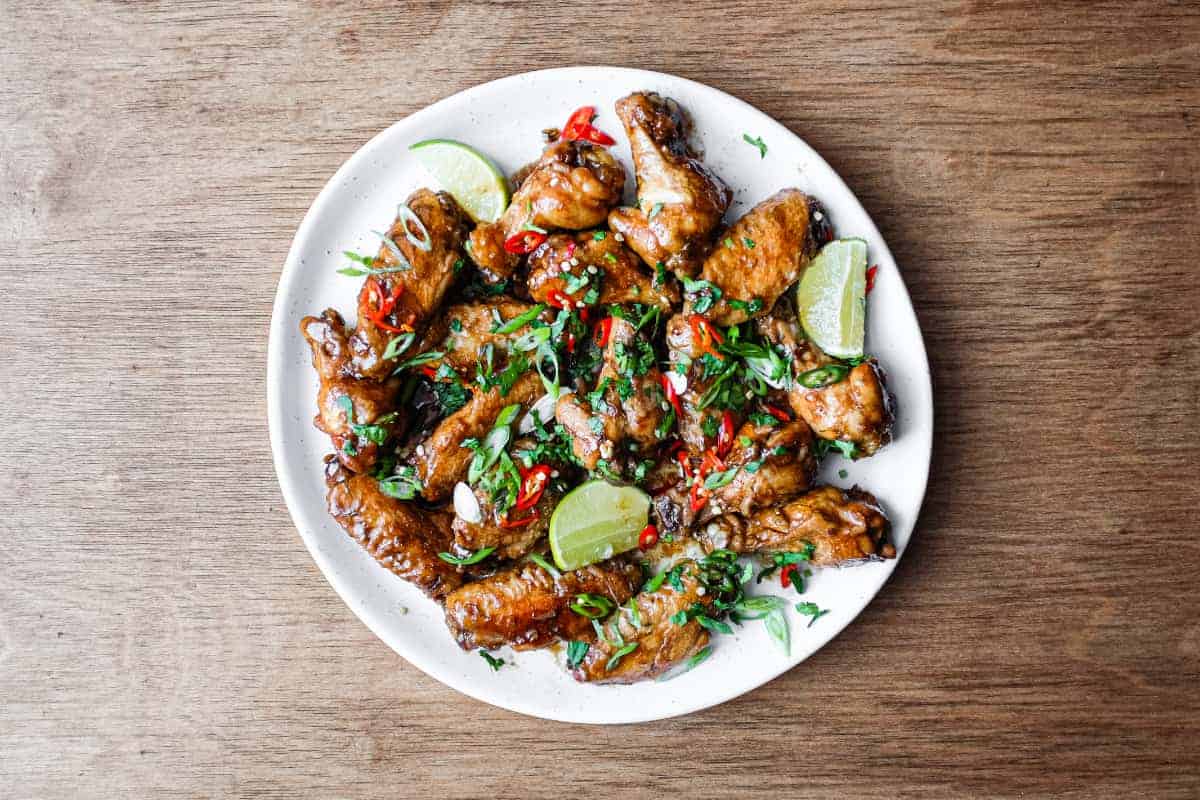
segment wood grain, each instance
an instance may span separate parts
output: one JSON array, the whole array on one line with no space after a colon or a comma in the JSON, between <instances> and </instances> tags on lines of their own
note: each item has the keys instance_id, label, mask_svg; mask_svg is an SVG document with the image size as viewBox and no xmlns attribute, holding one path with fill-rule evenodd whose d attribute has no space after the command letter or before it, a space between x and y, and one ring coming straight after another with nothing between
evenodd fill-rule
<instances>
[{"instance_id":1,"label":"wood grain","mask_svg":"<svg viewBox=\"0 0 1200 800\"><path fill-rule=\"evenodd\" d=\"M446 3L62 2L51 5L0 1L0 315L0 537L0 797L566 797L571 795L837 797L1194 797L1200 794L1200 495L1200 287L1200 7L1193 3L871 2ZM664 723L600 729L525 719L457 695L403 662L370 634L324 583L282 505L269 457L264 398L266 333L273 293L295 227L323 182L358 146L394 120L452 92L517 71L579 63L610 63L670 71L737 94L790 126L826 156L868 207L903 266L935 369L937 445L929 495L912 546L886 590L846 632L800 668L728 705Z\"/></svg>"}]
</instances>

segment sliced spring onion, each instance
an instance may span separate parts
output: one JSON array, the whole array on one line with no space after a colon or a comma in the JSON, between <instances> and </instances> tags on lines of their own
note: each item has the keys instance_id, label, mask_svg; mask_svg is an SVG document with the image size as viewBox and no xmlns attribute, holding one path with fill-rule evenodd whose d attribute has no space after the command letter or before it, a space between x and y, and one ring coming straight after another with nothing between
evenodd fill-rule
<instances>
[{"instance_id":1,"label":"sliced spring onion","mask_svg":"<svg viewBox=\"0 0 1200 800\"><path fill-rule=\"evenodd\" d=\"M386 270L390 272L395 271L407 271L412 269L411 264L405 257L399 248L389 234L376 230L371 232L380 237L384 245L398 262L397 267Z\"/></svg>"},{"instance_id":2,"label":"sliced spring onion","mask_svg":"<svg viewBox=\"0 0 1200 800\"><path fill-rule=\"evenodd\" d=\"M544 304L539 304L508 321L494 331L499 334L507 334L515 332L537 317L545 308Z\"/></svg>"},{"instance_id":3,"label":"sliced spring onion","mask_svg":"<svg viewBox=\"0 0 1200 800\"><path fill-rule=\"evenodd\" d=\"M536 427L535 418L544 425L554 419L557 402L560 396L568 393L559 391L557 395L549 392L536 401L530 408L529 412L522 418L517 428L518 433L524 434L532 432Z\"/></svg>"},{"instance_id":4,"label":"sliced spring onion","mask_svg":"<svg viewBox=\"0 0 1200 800\"><path fill-rule=\"evenodd\" d=\"M801 373L798 377L799 382L807 388L816 389L825 387L841 381L849 374L849 368L839 364L828 364L828 365Z\"/></svg>"},{"instance_id":5,"label":"sliced spring onion","mask_svg":"<svg viewBox=\"0 0 1200 800\"><path fill-rule=\"evenodd\" d=\"M421 251L428 252L432 249L432 240L424 224L411 208L404 203L397 207L397 216L403 225L406 237L411 243ZM419 231L421 238L414 236L411 229L414 224Z\"/></svg>"},{"instance_id":6,"label":"sliced spring onion","mask_svg":"<svg viewBox=\"0 0 1200 800\"><path fill-rule=\"evenodd\" d=\"M459 557L447 552L439 552L438 557L442 560L453 565L460 566L472 565L481 561L491 554L497 548L493 547L485 547L465 557Z\"/></svg>"},{"instance_id":7,"label":"sliced spring onion","mask_svg":"<svg viewBox=\"0 0 1200 800\"><path fill-rule=\"evenodd\" d=\"M615 608L615 604L608 598L602 595L583 593L576 595L575 601L570 604L570 609L576 613L589 619L597 620L607 616Z\"/></svg>"},{"instance_id":8,"label":"sliced spring onion","mask_svg":"<svg viewBox=\"0 0 1200 800\"><path fill-rule=\"evenodd\" d=\"M389 342L382 356L384 360L395 359L405 352L416 340L416 333L406 333L392 338Z\"/></svg>"},{"instance_id":9,"label":"sliced spring onion","mask_svg":"<svg viewBox=\"0 0 1200 800\"><path fill-rule=\"evenodd\" d=\"M543 556L537 553L533 553L528 556L530 561L536 564L545 570L557 581L561 577L562 573Z\"/></svg>"}]
</instances>

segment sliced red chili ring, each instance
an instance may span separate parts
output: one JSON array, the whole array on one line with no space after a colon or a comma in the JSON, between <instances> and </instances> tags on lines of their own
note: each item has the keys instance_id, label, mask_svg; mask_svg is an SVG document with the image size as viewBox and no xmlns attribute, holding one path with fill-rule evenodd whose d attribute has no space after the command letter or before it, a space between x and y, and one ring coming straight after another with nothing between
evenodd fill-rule
<instances>
[{"instance_id":1,"label":"sliced red chili ring","mask_svg":"<svg viewBox=\"0 0 1200 800\"><path fill-rule=\"evenodd\" d=\"M591 125L586 125L575 138L604 146L609 146L615 143L614 139L606 133Z\"/></svg>"},{"instance_id":2,"label":"sliced red chili ring","mask_svg":"<svg viewBox=\"0 0 1200 800\"><path fill-rule=\"evenodd\" d=\"M569 117L562 130L561 136L565 139L570 140L577 138L580 131L586 126L590 125L596 114L596 108L593 106L583 106L573 112Z\"/></svg>"},{"instance_id":3,"label":"sliced red chili ring","mask_svg":"<svg viewBox=\"0 0 1200 800\"><path fill-rule=\"evenodd\" d=\"M764 404L765 410L781 422L791 422L791 416L785 411L771 404Z\"/></svg>"},{"instance_id":4,"label":"sliced red chili ring","mask_svg":"<svg viewBox=\"0 0 1200 800\"><path fill-rule=\"evenodd\" d=\"M649 524L639 533L638 545L639 549L644 551L654 546L658 541L658 530L654 524Z\"/></svg>"},{"instance_id":5,"label":"sliced red chili ring","mask_svg":"<svg viewBox=\"0 0 1200 800\"><path fill-rule=\"evenodd\" d=\"M547 293L546 302L553 307L560 309L570 309L572 306L572 302L567 294L560 289L554 288Z\"/></svg>"},{"instance_id":6,"label":"sliced red chili ring","mask_svg":"<svg viewBox=\"0 0 1200 800\"><path fill-rule=\"evenodd\" d=\"M873 290L875 283L876 275L878 271L878 266L876 265L866 270L866 287L865 292L869 294Z\"/></svg>"},{"instance_id":7,"label":"sliced red chili ring","mask_svg":"<svg viewBox=\"0 0 1200 800\"><path fill-rule=\"evenodd\" d=\"M505 251L511 254L522 255L530 253L547 240L547 234L530 230L525 230L505 239L503 246Z\"/></svg>"},{"instance_id":8,"label":"sliced red chili ring","mask_svg":"<svg viewBox=\"0 0 1200 800\"><path fill-rule=\"evenodd\" d=\"M783 588L790 588L792 584L792 575L799 572L798 566L795 564L788 564L783 567L780 576L780 583Z\"/></svg>"},{"instance_id":9,"label":"sliced red chili ring","mask_svg":"<svg viewBox=\"0 0 1200 800\"><path fill-rule=\"evenodd\" d=\"M566 343L566 349L569 354L574 352L576 345L576 339L574 334L568 333Z\"/></svg>"},{"instance_id":10,"label":"sliced red chili ring","mask_svg":"<svg viewBox=\"0 0 1200 800\"><path fill-rule=\"evenodd\" d=\"M728 454L732 447L734 436L734 424L733 417L730 411L724 410L722 416L717 438L716 453L718 457L723 458Z\"/></svg>"},{"instance_id":11,"label":"sliced red chili ring","mask_svg":"<svg viewBox=\"0 0 1200 800\"><path fill-rule=\"evenodd\" d=\"M397 302L405 288L403 283L396 282L393 286L390 295L386 294L382 286L376 276L370 276L364 284L363 290L360 294L360 306L365 305L364 314L378 327L386 331L396 333L402 333L406 332L405 328L396 326L387 322L386 317L394 311ZM367 295L363 304L363 292ZM375 304L376 308L371 308L371 303Z\"/></svg>"},{"instance_id":12,"label":"sliced red chili ring","mask_svg":"<svg viewBox=\"0 0 1200 800\"><path fill-rule=\"evenodd\" d=\"M537 504L543 495L548 485L551 474L551 468L544 464L538 464L531 468L521 471L522 484L514 505L517 510L525 510L531 508Z\"/></svg>"},{"instance_id":13,"label":"sliced red chili ring","mask_svg":"<svg viewBox=\"0 0 1200 800\"><path fill-rule=\"evenodd\" d=\"M675 411L677 419L682 419L683 415L680 398L678 393L674 385L668 375L664 374L659 377L667 399L673 407Z\"/></svg>"},{"instance_id":14,"label":"sliced red chili ring","mask_svg":"<svg viewBox=\"0 0 1200 800\"><path fill-rule=\"evenodd\" d=\"M437 370L433 366L426 364L421 367L420 371L428 377L433 378L437 378Z\"/></svg>"},{"instance_id":15,"label":"sliced red chili ring","mask_svg":"<svg viewBox=\"0 0 1200 800\"><path fill-rule=\"evenodd\" d=\"M512 519L506 514L499 524L501 528L511 529L512 528L523 527L537 520L540 516L539 512L534 509L529 516L517 519Z\"/></svg>"},{"instance_id":16,"label":"sliced red chili ring","mask_svg":"<svg viewBox=\"0 0 1200 800\"><path fill-rule=\"evenodd\" d=\"M710 493L703 485L703 480L698 476L689 493L689 503L691 511L695 513L699 511L707 504Z\"/></svg>"},{"instance_id":17,"label":"sliced red chili ring","mask_svg":"<svg viewBox=\"0 0 1200 800\"><path fill-rule=\"evenodd\" d=\"M724 356L714 347L714 342L718 345L723 342L723 337L711 324L706 318L698 314L693 314L689 319L689 323L694 339L702 353L707 353L720 360L724 360Z\"/></svg>"},{"instance_id":18,"label":"sliced red chili ring","mask_svg":"<svg viewBox=\"0 0 1200 800\"><path fill-rule=\"evenodd\" d=\"M597 346L602 348L606 346L609 340L614 319L610 316L599 321L596 326L595 333L595 339Z\"/></svg>"}]
</instances>

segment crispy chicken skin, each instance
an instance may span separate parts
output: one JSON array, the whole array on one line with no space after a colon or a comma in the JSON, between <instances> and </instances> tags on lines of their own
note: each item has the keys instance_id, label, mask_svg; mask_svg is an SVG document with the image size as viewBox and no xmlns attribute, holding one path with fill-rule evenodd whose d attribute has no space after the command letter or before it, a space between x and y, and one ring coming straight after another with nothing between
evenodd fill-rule
<instances>
[{"instance_id":1,"label":"crispy chicken skin","mask_svg":"<svg viewBox=\"0 0 1200 800\"><path fill-rule=\"evenodd\" d=\"M701 453L706 447L703 424L706 417L712 417L718 422L722 412L714 409L699 409L698 402L716 378L702 378L703 371L699 360L702 354L695 342L687 315L679 313L669 319L666 326L666 336L669 358L672 364L671 379L684 387L679 393L683 412L678 424L679 435L693 455ZM677 367L681 363L688 364L681 380Z\"/></svg>"},{"instance_id":2,"label":"crispy chicken skin","mask_svg":"<svg viewBox=\"0 0 1200 800\"><path fill-rule=\"evenodd\" d=\"M380 490L378 480L368 475L352 475L335 460L328 459L326 474L328 511L344 530L384 567L417 586L434 600L441 602L447 594L462 585L462 576L457 568L441 560L437 554L447 549L450 542L450 516L442 512L426 511L387 496Z\"/></svg>"},{"instance_id":3,"label":"crispy chicken skin","mask_svg":"<svg viewBox=\"0 0 1200 800\"><path fill-rule=\"evenodd\" d=\"M594 469L600 459L610 460L622 454L622 446L633 442L640 452L657 444L660 440L658 429L663 420L665 396L662 389L662 374L655 366L648 366L640 375L636 366L638 335L633 323L614 316L605 349L603 366L596 380L597 391L603 390L598 398L589 398L576 393L560 397L556 407L556 420L571 434L573 453L588 470ZM602 421L594 429L592 419Z\"/></svg>"},{"instance_id":4,"label":"crispy chicken skin","mask_svg":"<svg viewBox=\"0 0 1200 800\"><path fill-rule=\"evenodd\" d=\"M497 222L480 224L470 235L469 254L488 279L495 281L511 276L519 262L519 257L504 250L504 241L522 231L528 225L549 230L561 229L578 230L593 227L603 222L612 208L619 202L624 188L625 174L619 162L604 148L582 141L560 141L546 148L536 165L527 170L509 206Z\"/></svg>"},{"instance_id":5,"label":"crispy chicken skin","mask_svg":"<svg viewBox=\"0 0 1200 800\"><path fill-rule=\"evenodd\" d=\"M811 563L820 566L845 566L866 561L876 561L896 557L895 547L888 541L891 525L874 496L855 487L847 492L832 486L822 486L776 508L769 508L748 517L730 514L716 518L700 529L697 536L711 547L728 549L741 554L803 551L809 542L815 547Z\"/></svg>"},{"instance_id":6,"label":"crispy chicken skin","mask_svg":"<svg viewBox=\"0 0 1200 800\"><path fill-rule=\"evenodd\" d=\"M426 501L436 503L449 499L455 484L466 477L473 452L461 445L469 438L482 439L491 429L500 411L510 404L519 404L525 409L544 393L539 376L531 371L520 376L506 395L502 395L499 387L477 393L461 408L441 421L419 448L413 461L423 486L422 496Z\"/></svg>"},{"instance_id":7,"label":"crispy chicken skin","mask_svg":"<svg viewBox=\"0 0 1200 800\"><path fill-rule=\"evenodd\" d=\"M638 258L611 233L585 231L574 234L554 234L529 256L528 290L533 299L540 303L548 302L553 291L566 291L566 277L582 278L591 267L598 271L591 283L600 286L598 303L604 305L636 303L655 305L668 310L681 301L676 285L659 284Z\"/></svg>"},{"instance_id":8,"label":"crispy chicken skin","mask_svg":"<svg viewBox=\"0 0 1200 800\"><path fill-rule=\"evenodd\" d=\"M847 441L857 446L856 457L869 456L891 441L894 418L894 402L886 388L882 371L873 358L853 367L843 380L819 389L809 389L796 380L789 392L788 400L794 412L806 421L819 438ZM788 301L780 301L770 315L756 320L755 326L762 335L790 356L795 375L835 362L803 336L794 309Z\"/></svg>"},{"instance_id":9,"label":"crispy chicken skin","mask_svg":"<svg viewBox=\"0 0 1200 800\"><path fill-rule=\"evenodd\" d=\"M698 603L705 605L710 601L701 592L702 587L697 575L698 567L694 561L686 561L681 577L684 592L678 592L666 581L655 592L641 592L634 600L638 609L636 617L624 609L620 609L604 623L605 640L600 640L593 634L587 637L589 649L579 666L571 671L574 678L582 682L626 684L656 677L697 652L709 642L709 632L693 618L682 625L671 622L671 616ZM623 656L609 670L608 663L620 646L620 642L638 645L633 651Z\"/></svg>"},{"instance_id":10,"label":"crispy chicken skin","mask_svg":"<svg viewBox=\"0 0 1200 800\"><path fill-rule=\"evenodd\" d=\"M720 222L732 198L732 193L720 178L703 165L688 143L690 122L676 101L654 93L636 92L617 101L616 109L630 141L637 182L638 208L620 207L609 214L609 227L623 234L631 248L650 266L661 263L677 274L692 277L708 247L711 234Z\"/></svg>"},{"instance_id":11,"label":"crispy chicken skin","mask_svg":"<svg viewBox=\"0 0 1200 800\"><path fill-rule=\"evenodd\" d=\"M395 333L382 329L369 318L369 313L378 309L382 298L366 284L378 285L389 297L397 295L394 309L385 321L391 325L421 331L441 303L456 275L455 263L463 258L462 247L466 239L468 218L449 193L419 189L407 198L406 204L425 227L431 245L428 251L422 250L408 238L406 229L423 242L417 226L398 217L387 233L412 268L404 271L387 273L369 278L359 296L357 326L350 340L354 369L358 375L379 379L389 374L396 365L382 356ZM400 262L385 242L374 260L373 267L382 269L393 268Z\"/></svg>"},{"instance_id":12,"label":"crispy chicken skin","mask_svg":"<svg viewBox=\"0 0 1200 800\"><path fill-rule=\"evenodd\" d=\"M759 314L767 313L787 288L797 281L806 266L824 242L828 226L827 217L817 201L797 189L785 189L752 208L721 236L718 243L704 262L699 278L717 286L723 295L706 315L716 324L727 326L744 322L752 316L746 309L730 306L729 300L751 301L757 299L764 304ZM684 312L691 313L690 302Z\"/></svg>"},{"instance_id":13,"label":"crispy chicken skin","mask_svg":"<svg viewBox=\"0 0 1200 800\"><path fill-rule=\"evenodd\" d=\"M301 330L312 351L312 362L320 381L318 393L318 413L314 419L315 426L331 437L337 457L346 468L356 472L369 471L378 458L379 444L355 435L342 405L342 397L348 397L353 403L353 422L360 425L374 425L395 409L395 400L400 381L396 378L388 378L382 381L357 377L353 373L350 362L350 351L344 321L336 311L328 309L319 317L305 317L301 323ZM381 426L389 433L389 439L404 432L405 416L399 415Z\"/></svg>"},{"instance_id":14,"label":"crispy chicken skin","mask_svg":"<svg viewBox=\"0 0 1200 800\"><path fill-rule=\"evenodd\" d=\"M636 592L642 581L642 570L636 563L622 558L616 558L562 574L557 578L536 563L526 562L466 585L449 595L445 601L445 616L448 627L463 649L494 648L509 644L518 650L545 646L558 638L576 638L591 630L590 620L570 610L570 605L580 593L602 595L617 604L624 603Z\"/></svg>"}]
</instances>

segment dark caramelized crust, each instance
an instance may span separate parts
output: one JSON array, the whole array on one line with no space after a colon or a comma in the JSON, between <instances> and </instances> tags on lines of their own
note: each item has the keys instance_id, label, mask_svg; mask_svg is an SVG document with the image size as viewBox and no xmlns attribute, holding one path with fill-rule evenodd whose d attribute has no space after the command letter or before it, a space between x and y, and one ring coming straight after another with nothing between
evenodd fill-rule
<instances>
[{"instance_id":1,"label":"dark caramelized crust","mask_svg":"<svg viewBox=\"0 0 1200 800\"><path fill-rule=\"evenodd\" d=\"M638 565L620 557L555 576L539 565L527 562L466 585L446 598L446 623L463 649L479 647L488 648L511 645L519 649L541 647L559 638L576 638L591 630L590 620L569 609L571 604L580 593L605 596L615 604L623 603L634 594L642 580L642 571Z\"/></svg>"},{"instance_id":2,"label":"dark caramelized crust","mask_svg":"<svg viewBox=\"0 0 1200 800\"><path fill-rule=\"evenodd\" d=\"M342 528L383 566L400 577L413 583L433 599L440 601L450 592L462 584L462 576L457 568L439 559L438 553L448 550L450 543L450 516L444 513L423 510L385 495L379 488L379 481L368 475L350 475L333 460L327 470L327 503L329 512Z\"/></svg>"},{"instance_id":3,"label":"dark caramelized crust","mask_svg":"<svg viewBox=\"0 0 1200 800\"><path fill-rule=\"evenodd\" d=\"M694 604L708 605L697 575L698 568L695 562L686 561L681 574L682 592L678 591L667 580L653 592L642 592L634 599L638 609L636 616L627 609L619 609L603 626L606 638L600 639L593 634L587 638L590 648L579 666L572 671L573 677L582 682L626 684L656 677L693 655L709 642L709 633L693 617L681 625L670 619L675 613L690 609ZM635 648L609 667L610 661L619 649L635 643Z\"/></svg>"}]
</instances>

